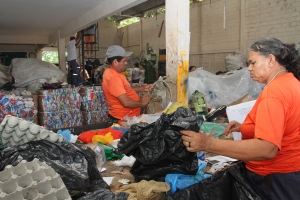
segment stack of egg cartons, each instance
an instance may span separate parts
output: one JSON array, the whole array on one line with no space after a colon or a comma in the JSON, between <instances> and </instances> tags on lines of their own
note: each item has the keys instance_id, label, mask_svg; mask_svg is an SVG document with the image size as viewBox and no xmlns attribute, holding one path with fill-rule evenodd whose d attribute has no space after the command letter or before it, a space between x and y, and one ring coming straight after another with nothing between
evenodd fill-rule
<instances>
[{"instance_id":1,"label":"stack of egg cartons","mask_svg":"<svg viewBox=\"0 0 300 200\"><path fill-rule=\"evenodd\" d=\"M84 87L80 90L80 94L82 98L82 104L81 108L83 115L83 120L84 124L88 124L88 125L92 124L96 124L104 122L107 122L108 116L108 105L106 100L101 86L94 86L90 87Z\"/></svg>"},{"instance_id":2,"label":"stack of egg cartons","mask_svg":"<svg viewBox=\"0 0 300 200\"><path fill-rule=\"evenodd\" d=\"M0 143L0 148L1 146L5 148L24 144L30 141L40 140L42 139L50 141L55 143L62 142L63 140L63 136L48 130L43 127L33 123L14 116L7 115L1 123L0 126L0 137L1 135L0 141L2 141L2 146Z\"/></svg>"},{"instance_id":3,"label":"stack of egg cartons","mask_svg":"<svg viewBox=\"0 0 300 200\"><path fill-rule=\"evenodd\" d=\"M27 162L24 160L16 166L8 165L0 174L0 199L7 200L46 200L50 199L65 200L72 200L60 176L51 167L44 163L38 161L38 159L35 159L31 162Z\"/></svg>"}]
</instances>

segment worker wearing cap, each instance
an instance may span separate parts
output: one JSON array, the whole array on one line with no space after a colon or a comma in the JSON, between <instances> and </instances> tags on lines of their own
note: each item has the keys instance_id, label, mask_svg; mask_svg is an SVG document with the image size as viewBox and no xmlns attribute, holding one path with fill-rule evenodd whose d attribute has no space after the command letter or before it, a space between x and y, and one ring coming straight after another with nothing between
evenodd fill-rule
<instances>
[{"instance_id":1,"label":"worker wearing cap","mask_svg":"<svg viewBox=\"0 0 300 200\"><path fill-rule=\"evenodd\" d=\"M127 59L133 52L126 52L121 46L113 45L108 48L106 54L106 60L109 64L108 68L104 71L103 78L102 86L104 94L108 103L109 109L109 118L114 121L121 119L127 115L129 117L136 116L140 116L140 107L146 106L150 100L148 94L144 94L141 98L138 96L137 92L147 92L152 89L152 85L148 85L135 87L131 87L125 76L121 73L125 70L127 63Z\"/></svg>"}]
</instances>

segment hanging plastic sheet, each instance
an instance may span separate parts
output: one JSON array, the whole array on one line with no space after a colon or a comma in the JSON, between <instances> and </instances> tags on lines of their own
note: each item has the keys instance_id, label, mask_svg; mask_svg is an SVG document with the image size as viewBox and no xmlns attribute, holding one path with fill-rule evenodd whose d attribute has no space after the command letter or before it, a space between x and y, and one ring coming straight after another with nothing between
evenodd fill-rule
<instances>
[{"instance_id":1,"label":"hanging plastic sheet","mask_svg":"<svg viewBox=\"0 0 300 200\"><path fill-rule=\"evenodd\" d=\"M180 107L173 113L169 115L163 113L159 119L154 123L150 124L144 123L140 123L132 125L127 134L122 137L118 145L118 149L115 151L119 154L125 154L128 156L133 156L137 159L130 171L137 181L140 180L153 180L164 181L165 174L175 173L195 175L198 169L198 163L196 153L188 152L182 142L180 130L190 130L198 132L203 120L197 115L187 108Z\"/></svg>"}]
</instances>

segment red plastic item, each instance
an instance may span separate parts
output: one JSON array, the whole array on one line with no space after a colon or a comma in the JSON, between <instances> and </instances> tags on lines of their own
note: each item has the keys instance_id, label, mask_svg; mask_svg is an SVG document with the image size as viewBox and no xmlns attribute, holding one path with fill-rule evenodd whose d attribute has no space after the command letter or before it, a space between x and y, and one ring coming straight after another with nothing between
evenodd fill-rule
<instances>
[{"instance_id":1,"label":"red plastic item","mask_svg":"<svg viewBox=\"0 0 300 200\"><path fill-rule=\"evenodd\" d=\"M84 143L91 143L92 141L93 136L97 134L96 133L95 131L85 131L87 132L83 132L78 136L78 140L79 139Z\"/></svg>"}]
</instances>

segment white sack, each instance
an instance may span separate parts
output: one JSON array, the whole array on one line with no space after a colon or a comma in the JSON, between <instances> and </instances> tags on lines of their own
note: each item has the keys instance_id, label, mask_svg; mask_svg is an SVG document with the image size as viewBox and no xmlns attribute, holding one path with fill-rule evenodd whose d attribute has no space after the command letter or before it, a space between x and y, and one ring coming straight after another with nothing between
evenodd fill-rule
<instances>
[{"instance_id":1,"label":"white sack","mask_svg":"<svg viewBox=\"0 0 300 200\"><path fill-rule=\"evenodd\" d=\"M230 72L230 70L234 70L242 68L247 67L247 59L245 55L246 54L238 53L233 53L226 56L225 61L225 66Z\"/></svg>"},{"instance_id":2,"label":"white sack","mask_svg":"<svg viewBox=\"0 0 300 200\"><path fill-rule=\"evenodd\" d=\"M264 85L253 81L250 77L250 75L246 68L232 71L227 75L215 75L207 71L198 69L193 72L189 73L188 84L188 96L190 100L195 89L204 94L209 108L217 108L223 105L227 105L232 102L249 93L255 100L261 92Z\"/></svg>"},{"instance_id":3,"label":"white sack","mask_svg":"<svg viewBox=\"0 0 300 200\"><path fill-rule=\"evenodd\" d=\"M38 79L44 79L49 80L53 77L59 82L64 80L65 76L66 76L58 67L51 63L42 61L38 59L32 58L14 58L11 63L12 69L12 75L14 76L15 80L15 86L18 87L26 87L29 91L34 92L39 89L40 89L41 85L41 84Z\"/></svg>"}]
</instances>

